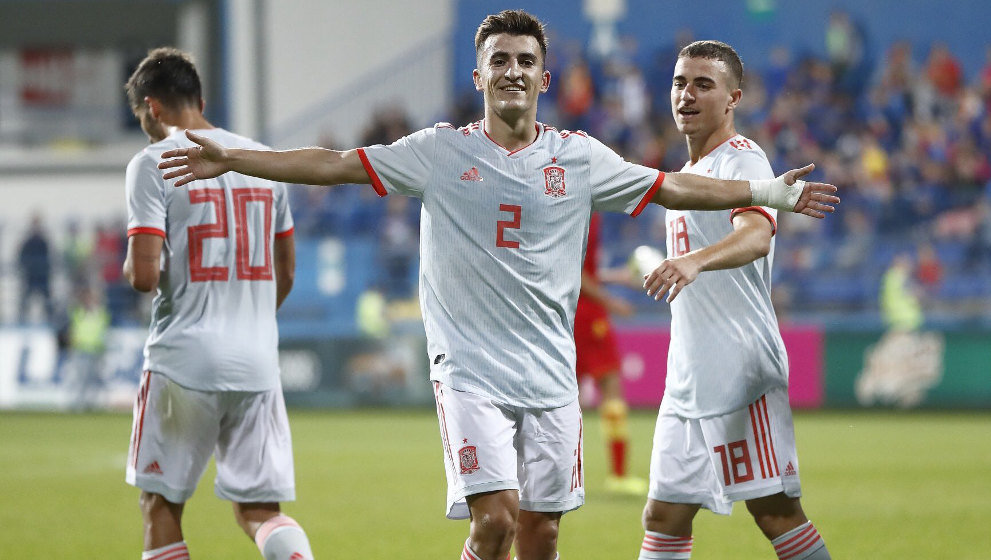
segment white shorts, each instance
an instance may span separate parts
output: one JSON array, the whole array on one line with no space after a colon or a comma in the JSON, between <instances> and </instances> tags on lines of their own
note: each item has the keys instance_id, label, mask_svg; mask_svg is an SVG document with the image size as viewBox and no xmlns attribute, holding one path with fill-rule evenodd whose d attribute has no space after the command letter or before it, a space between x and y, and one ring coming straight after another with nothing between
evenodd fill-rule
<instances>
[{"instance_id":1,"label":"white shorts","mask_svg":"<svg viewBox=\"0 0 991 560\"><path fill-rule=\"evenodd\" d=\"M578 508L584 503L582 439L582 416L577 400L559 408L547 409L520 408L497 403L486 397L455 390L435 381L434 387L448 486L446 516L451 519L465 519L470 517L465 497L480 493L502 490L519 490L521 510L539 512L567 512Z\"/></svg>"},{"instance_id":2,"label":"white shorts","mask_svg":"<svg viewBox=\"0 0 991 560\"><path fill-rule=\"evenodd\" d=\"M733 502L783 493L791 497L799 497L801 493L793 422L786 388L770 391L746 407L714 418L687 419L674 414L661 404L655 430L650 471L650 486L648 495L651 499L673 503L698 504L718 514L731 514Z\"/></svg>"},{"instance_id":3,"label":"white shorts","mask_svg":"<svg viewBox=\"0 0 991 560\"><path fill-rule=\"evenodd\" d=\"M240 503L293 501L295 496L291 437L281 387L265 392L202 392L181 387L163 375L144 371L135 403L131 438L126 469L126 482L148 492L160 494L172 503L183 503L191 497L212 455L216 456L217 475L214 486L217 497Z\"/></svg>"}]
</instances>

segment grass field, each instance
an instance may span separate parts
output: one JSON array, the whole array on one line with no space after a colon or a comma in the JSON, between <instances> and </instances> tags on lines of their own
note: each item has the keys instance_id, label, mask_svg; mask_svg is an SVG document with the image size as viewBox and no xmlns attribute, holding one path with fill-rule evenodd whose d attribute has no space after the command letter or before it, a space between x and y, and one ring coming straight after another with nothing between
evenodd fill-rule
<instances>
[{"instance_id":1,"label":"grass field","mask_svg":"<svg viewBox=\"0 0 991 560\"><path fill-rule=\"evenodd\" d=\"M875 413L799 413L796 418L805 508L827 541L834 559L991 559L991 414ZM467 532L467 522L447 521L443 516L445 486L436 421L432 411L362 411L332 412L294 411L291 416L295 441L298 501L284 508L305 526L318 559L456 559ZM142 527L137 506L138 491L123 482L123 468L130 427L129 414L75 415L0 413L0 558L139 559ZM639 522L643 499L608 496L601 491L606 465L596 419L590 413L586 422L586 505L563 519L560 550L564 559L635 559L642 535ZM211 468L185 511L186 538L193 558L218 560L259 557L251 542L235 526L229 505L213 497ZM729 519L701 511L695 525L695 560L773 558L773 552L740 505ZM632 418L634 472L646 476L654 414L638 411Z\"/></svg>"}]
</instances>

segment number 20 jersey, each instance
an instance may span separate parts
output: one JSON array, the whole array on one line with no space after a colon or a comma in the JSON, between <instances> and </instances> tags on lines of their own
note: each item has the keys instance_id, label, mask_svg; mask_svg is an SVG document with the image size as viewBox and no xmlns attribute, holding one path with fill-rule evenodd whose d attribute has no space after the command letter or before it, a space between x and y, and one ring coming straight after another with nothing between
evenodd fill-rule
<instances>
[{"instance_id":1,"label":"number 20 jersey","mask_svg":"<svg viewBox=\"0 0 991 560\"><path fill-rule=\"evenodd\" d=\"M131 160L126 171L126 193L129 237L140 232L164 237L161 277L153 305L149 336L146 343L144 369L160 373L187 388L205 391L262 391L278 387L278 339L273 245L275 236L291 235L293 226L284 184L232 173L177 188L166 182L157 166L164 151L193 145L181 130L144 149ZM263 145L219 128L195 131L230 148L267 149Z\"/></svg>"},{"instance_id":2,"label":"number 20 jersey","mask_svg":"<svg viewBox=\"0 0 991 560\"><path fill-rule=\"evenodd\" d=\"M378 194L399 193L422 198L420 253L420 297L433 379L455 389L489 397L507 405L534 408L555 408L577 398L573 325L590 216L593 209L638 215L664 178L658 171L624 161L619 155L583 133L560 131L536 122L537 136L532 144L512 152L500 146L487 135L482 121L458 129L443 123L407 136L388 146L371 146L358 151Z\"/></svg>"}]
</instances>

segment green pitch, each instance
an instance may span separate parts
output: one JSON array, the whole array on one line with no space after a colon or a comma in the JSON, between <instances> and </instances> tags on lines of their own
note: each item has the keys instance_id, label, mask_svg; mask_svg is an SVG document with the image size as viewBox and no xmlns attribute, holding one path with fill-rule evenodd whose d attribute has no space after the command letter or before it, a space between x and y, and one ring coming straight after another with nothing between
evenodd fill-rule
<instances>
[{"instance_id":1,"label":"green pitch","mask_svg":"<svg viewBox=\"0 0 991 560\"><path fill-rule=\"evenodd\" d=\"M837 559L991 558L991 441L988 414L817 413L796 415L805 508ZM298 501L284 508L306 528L318 559L396 558L432 560L457 559L468 529L467 522L447 521L443 516L445 486L437 426L433 411L365 411L293 412L291 418L295 442ZM65 415L0 413L0 558L131 559L140 558L141 524L137 504L138 491L123 482L123 469L130 428L130 415ZM602 490L606 462L595 415L589 414L586 421L586 506L564 517L560 545L563 560L635 559L642 535L639 522L643 498L608 496ZM259 557L252 543L236 528L229 505L213 497L211 468L185 511L186 538L193 558L218 560ZM696 521L694 559L769 559L775 556L741 505L729 519L701 511ZM632 418L633 445L631 461L634 473L646 477L654 414L638 411Z\"/></svg>"}]
</instances>

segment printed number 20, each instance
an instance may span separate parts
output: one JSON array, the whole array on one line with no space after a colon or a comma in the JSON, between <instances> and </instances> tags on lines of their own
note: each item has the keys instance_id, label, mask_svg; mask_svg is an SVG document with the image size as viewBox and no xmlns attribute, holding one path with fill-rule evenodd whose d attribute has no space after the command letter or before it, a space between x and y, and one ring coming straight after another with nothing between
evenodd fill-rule
<instances>
[{"instance_id":1,"label":"printed number 20","mask_svg":"<svg viewBox=\"0 0 991 560\"><path fill-rule=\"evenodd\" d=\"M272 224L271 220L273 201L272 191L268 189L252 188L239 188L231 190L234 208L235 267L238 280L273 280L271 245L269 242ZM192 282L219 281L228 281L229 269L225 266L203 266L203 241L210 238L229 238L226 192L220 189L188 190L191 204L213 203L215 220L214 222L187 227L190 278ZM251 266L250 261L251 249L249 233L260 230L251 228L251 217L248 212L248 203L261 203L264 238L255 241L264 244L264 262L257 266Z\"/></svg>"},{"instance_id":2,"label":"printed number 20","mask_svg":"<svg viewBox=\"0 0 991 560\"><path fill-rule=\"evenodd\" d=\"M501 212L511 212L514 218L510 221L502 220L497 222L497 234L496 247L519 248L519 241L511 241L504 238L505 229L519 229L521 226L521 206L517 205L501 204L499 208Z\"/></svg>"}]
</instances>

